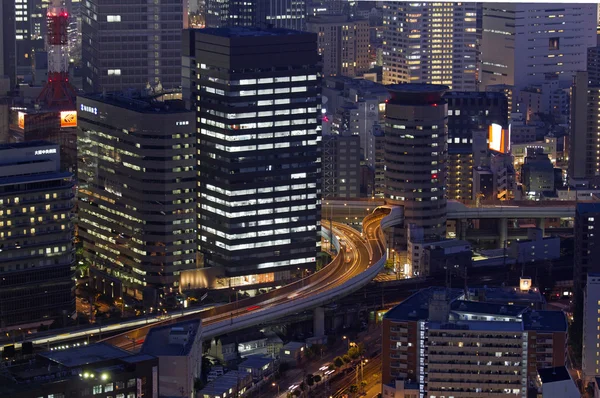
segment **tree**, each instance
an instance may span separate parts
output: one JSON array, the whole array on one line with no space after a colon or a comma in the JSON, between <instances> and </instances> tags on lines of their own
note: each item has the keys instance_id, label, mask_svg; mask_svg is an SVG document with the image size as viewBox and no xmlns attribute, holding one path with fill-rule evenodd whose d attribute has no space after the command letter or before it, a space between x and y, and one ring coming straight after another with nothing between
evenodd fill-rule
<instances>
[{"instance_id":1,"label":"tree","mask_svg":"<svg viewBox=\"0 0 600 398\"><path fill-rule=\"evenodd\" d=\"M345 354L345 356L344 354L342 358L344 362L344 363L348 363L352 362L352 358L349 355Z\"/></svg>"},{"instance_id":2,"label":"tree","mask_svg":"<svg viewBox=\"0 0 600 398\"><path fill-rule=\"evenodd\" d=\"M334 370L335 368L334 364L329 364L328 369L329 370Z\"/></svg>"},{"instance_id":3,"label":"tree","mask_svg":"<svg viewBox=\"0 0 600 398\"><path fill-rule=\"evenodd\" d=\"M358 391L358 386L356 384L352 384L349 388L350 395L351 394L356 394Z\"/></svg>"},{"instance_id":4,"label":"tree","mask_svg":"<svg viewBox=\"0 0 600 398\"><path fill-rule=\"evenodd\" d=\"M322 377L319 375L314 375L314 378L313 379L315 384L317 384L322 381Z\"/></svg>"},{"instance_id":5,"label":"tree","mask_svg":"<svg viewBox=\"0 0 600 398\"><path fill-rule=\"evenodd\" d=\"M315 384L314 375L312 374L307 374L305 380L306 380L306 384L310 387L311 387Z\"/></svg>"},{"instance_id":6,"label":"tree","mask_svg":"<svg viewBox=\"0 0 600 398\"><path fill-rule=\"evenodd\" d=\"M337 369L343 366L344 364L344 359L343 361L342 357L339 356L334 359L333 363Z\"/></svg>"},{"instance_id":7,"label":"tree","mask_svg":"<svg viewBox=\"0 0 600 398\"><path fill-rule=\"evenodd\" d=\"M362 380L360 384L361 384L361 390L364 391L366 386L367 386L368 383L366 382L368 381Z\"/></svg>"}]
</instances>

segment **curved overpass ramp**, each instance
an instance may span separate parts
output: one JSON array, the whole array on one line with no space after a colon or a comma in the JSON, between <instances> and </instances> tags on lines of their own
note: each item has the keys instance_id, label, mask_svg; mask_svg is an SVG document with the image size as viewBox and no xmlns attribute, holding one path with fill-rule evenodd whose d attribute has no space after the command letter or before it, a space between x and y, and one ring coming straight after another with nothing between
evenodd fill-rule
<instances>
[{"instance_id":1,"label":"curved overpass ramp","mask_svg":"<svg viewBox=\"0 0 600 398\"><path fill-rule=\"evenodd\" d=\"M267 293L210 309L200 313L142 327L104 340L106 342L124 348L131 347L131 341L143 340L151 327L198 318L202 318L202 337L206 339L232 332L330 303L361 288L370 282L383 268L386 261L386 245L383 229L401 222L403 215L401 207L381 206L363 220L363 229L362 233L346 225L334 222L330 231L323 227L325 233L332 241L338 253L331 263L319 271L303 279Z\"/></svg>"}]
</instances>

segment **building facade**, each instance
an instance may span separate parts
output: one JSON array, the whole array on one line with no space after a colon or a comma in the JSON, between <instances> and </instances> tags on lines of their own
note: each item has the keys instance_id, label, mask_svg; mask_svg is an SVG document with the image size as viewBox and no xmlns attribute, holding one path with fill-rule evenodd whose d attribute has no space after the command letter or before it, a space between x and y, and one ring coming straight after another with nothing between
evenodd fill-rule
<instances>
[{"instance_id":1,"label":"building facade","mask_svg":"<svg viewBox=\"0 0 600 398\"><path fill-rule=\"evenodd\" d=\"M432 287L418 292L388 312L383 318L382 355L382 384L391 385L397 381L411 381L419 384L420 396L432 397L442 395L460 397L480 396L517 397L525 396L529 387L537 377L537 369L553 366L564 366L566 354L567 322L565 314L560 311L534 311L522 306L474 301L465 296L463 291Z\"/></svg>"},{"instance_id":2,"label":"building facade","mask_svg":"<svg viewBox=\"0 0 600 398\"><path fill-rule=\"evenodd\" d=\"M79 235L83 243L84 255L92 264L92 272L95 288L112 297L120 297L124 294L147 299L147 306L155 306L156 296L178 289L180 271L196 268L195 228L194 113L183 108L181 101L160 102L156 98L142 97L137 99L116 95L94 95L78 97L79 201Z\"/></svg>"},{"instance_id":3,"label":"building facade","mask_svg":"<svg viewBox=\"0 0 600 398\"><path fill-rule=\"evenodd\" d=\"M411 223L423 229L425 236L434 235L445 237L446 215L446 175L448 110L446 101L443 96L448 86L417 84L399 84L387 86L391 97L386 105L385 134L385 164L386 198L392 204L404 206L404 228L397 228L401 241L397 244L404 245L407 237L406 230Z\"/></svg>"},{"instance_id":4,"label":"building facade","mask_svg":"<svg viewBox=\"0 0 600 398\"><path fill-rule=\"evenodd\" d=\"M342 75L352 77L359 76L370 69L369 54L369 21L365 19L351 19L344 15L320 15L307 18L306 30L318 34L318 50L323 63L322 70L324 76L331 76Z\"/></svg>"},{"instance_id":5,"label":"building facade","mask_svg":"<svg viewBox=\"0 0 600 398\"><path fill-rule=\"evenodd\" d=\"M46 141L0 145L0 331L36 328L43 324L48 325L57 320L61 322L75 312L74 275L75 256L73 245L73 223L72 218L74 191L74 184L71 173L60 171L60 159L58 146Z\"/></svg>"},{"instance_id":6,"label":"building facade","mask_svg":"<svg viewBox=\"0 0 600 398\"><path fill-rule=\"evenodd\" d=\"M597 132L600 128L600 117L597 111L597 105L600 101L600 85L589 84L589 77L587 72L577 72L571 92L571 111L569 145L569 165L568 170L569 178L573 180L584 180L594 187L600 186L600 154L596 149L600 142Z\"/></svg>"},{"instance_id":7,"label":"building facade","mask_svg":"<svg viewBox=\"0 0 600 398\"><path fill-rule=\"evenodd\" d=\"M574 267L574 290L575 296L582 297L586 284L588 273L596 273L600 272L600 267L595 260L600 257L600 236L594 232L600 228L600 204L596 203L578 203L576 206L575 221L574 230L575 228Z\"/></svg>"},{"instance_id":8,"label":"building facade","mask_svg":"<svg viewBox=\"0 0 600 398\"><path fill-rule=\"evenodd\" d=\"M390 1L383 4L384 41L383 50L383 84L411 83L443 84L453 90L466 91L478 91L478 65L480 56L481 22L480 16L481 5L477 3L415 3L395 1Z\"/></svg>"},{"instance_id":9,"label":"building facade","mask_svg":"<svg viewBox=\"0 0 600 398\"><path fill-rule=\"evenodd\" d=\"M508 128L508 102L504 94L495 92L464 92L452 91L445 94L444 98L448 103L448 159L447 198L457 200L470 200L473 194L472 177L474 168L481 165L476 162L478 147L476 133L481 132L487 135L488 127L495 122L504 128Z\"/></svg>"},{"instance_id":10,"label":"building facade","mask_svg":"<svg viewBox=\"0 0 600 398\"><path fill-rule=\"evenodd\" d=\"M511 85L520 90L531 85L542 84L548 75L557 75L563 87L568 87L576 71L585 70L588 48L596 46L596 22L597 4L564 4L559 7L548 4L538 4L534 6L527 3L486 3L483 7L483 24L481 82L482 86L502 84Z\"/></svg>"},{"instance_id":11,"label":"building facade","mask_svg":"<svg viewBox=\"0 0 600 398\"><path fill-rule=\"evenodd\" d=\"M235 27L233 26L246 27L253 27L266 28L271 27L282 28L305 31L306 5L306 0L249 0L245 1L225 0L206 0L206 27L212 28Z\"/></svg>"},{"instance_id":12,"label":"building facade","mask_svg":"<svg viewBox=\"0 0 600 398\"><path fill-rule=\"evenodd\" d=\"M323 198L360 198L360 185L361 181L360 172L361 165L360 152L360 140L358 135L338 135L323 135L323 183L322 187L323 191Z\"/></svg>"},{"instance_id":13,"label":"building facade","mask_svg":"<svg viewBox=\"0 0 600 398\"><path fill-rule=\"evenodd\" d=\"M149 4L146 0L136 0L125 2L117 2L109 0L92 0L81 3L82 31L82 47L81 51L82 63L83 88L85 92L119 91L133 89L145 89L148 85L155 86L160 85L167 89L181 87L181 33L183 28L187 27L187 12L184 20L184 2L180 0L162 0L158 3Z\"/></svg>"},{"instance_id":14,"label":"building facade","mask_svg":"<svg viewBox=\"0 0 600 398\"><path fill-rule=\"evenodd\" d=\"M198 238L206 267L222 267L232 286L274 282L288 278L299 269L313 269L316 265L315 258L319 246L321 182L320 84L316 34L287 30L234 27L217 29L190 30L187 52L190 65L198 65L191 86L199 123L197 144L198 184L197 190Z\"/></svg>"},{"instance_id":15,"label":"building facade","mask_svg":"<svg viewBox=\"0 0 600 398\"><path fill-rule=\"evenodd\" d=\"M594 381L595 377L600 375L600 364L597 359L600 355L600 338L598 331L600 324L598 320L598 316L600 309L600 274L596 273L588 273L586 276L586 285L583 303L584 308L583 313L582 366L584 385Z\"/></svg>"}]
</instances>

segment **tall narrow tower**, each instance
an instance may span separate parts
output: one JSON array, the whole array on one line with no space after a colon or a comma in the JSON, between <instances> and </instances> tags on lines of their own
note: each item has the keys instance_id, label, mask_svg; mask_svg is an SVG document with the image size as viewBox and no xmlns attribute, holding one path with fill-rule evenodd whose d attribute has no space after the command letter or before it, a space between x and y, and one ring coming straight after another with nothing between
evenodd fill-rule
<instances>
[{"instance_id":1,"label":"tall narrow tower","mask_svg":"<svg viewBox=\"0 0 600 398\"><path fill-rule=\"evenodd\" d=\"M38 98L38 102L45 102L46 106L59 107L68 107L74 109L74 100L76 96L75 91L69 82L68 67L68 40L67 31L69 15L64 6L60 5L60 0L54 0L53 4L48 8L47 17L48 79L44 88Z\"/></svg>"}]
</instances>

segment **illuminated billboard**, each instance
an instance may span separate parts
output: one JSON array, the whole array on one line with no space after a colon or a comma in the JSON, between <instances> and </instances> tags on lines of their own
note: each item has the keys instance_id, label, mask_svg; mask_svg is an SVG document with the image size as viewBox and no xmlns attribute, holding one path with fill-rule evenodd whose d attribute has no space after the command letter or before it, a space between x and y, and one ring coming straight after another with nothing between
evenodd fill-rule
<instances>
[{"instance_id":1,"label":"illuminated billboard","mask_svg":"<svg viewBox=\"0 0 600 398\"><path fill-rule=\"evenodd\" d=\"M488 139L489 143L489 149L495 151L502 153L508 153L510 146L510 130L503 129L501 125L497 124L491 124L489 127Z\"/></svg>"},{"instance_id":2,"label":"illuminated billboard","mask_svg":"<svg viewBox=\"0 0 600 398\"><path fill-rule=\"evenodd\" d=\"M18 112L18 126L20 129L24 129L25 123L25 113L23 112Z\"/></svg>"},{"instance_id":3,"label":"illuminated billboard","mask_svg":"<svg viewBox=\"0 0 600 398\"><path fill-rule=\"evenodd\" d=\"M77 127L77 112L75 111L61 111L60 114L60 123L61 127Z\"/></svg>"}]
</instances>

